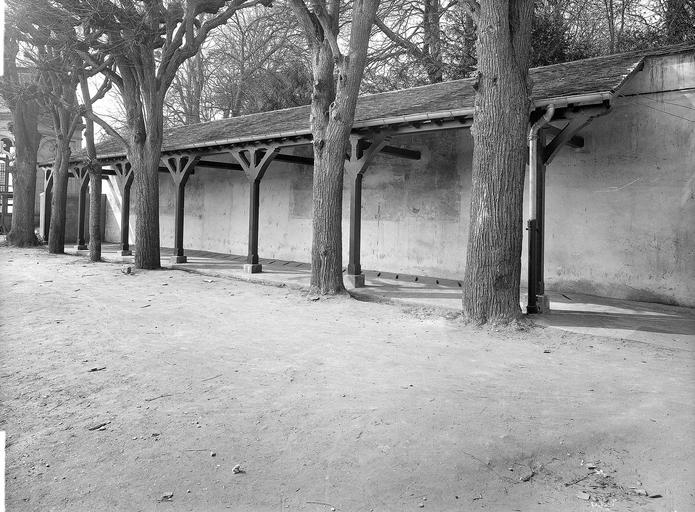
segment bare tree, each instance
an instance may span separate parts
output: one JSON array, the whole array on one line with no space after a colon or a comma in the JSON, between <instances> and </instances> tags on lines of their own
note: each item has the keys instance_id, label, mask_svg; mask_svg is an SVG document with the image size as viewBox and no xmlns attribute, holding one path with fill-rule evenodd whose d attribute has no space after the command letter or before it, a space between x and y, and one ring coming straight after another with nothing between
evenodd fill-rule
<instances>
[{"instance_id":1,"label":"bare tree","mask_svg":"<svg viewBox=\"0 0 695 512\"><path fill-rule=\"evenodd\" d=\"M209 61L205 54L204 49L201 48L194 57L188 60L179 68L165 99L165 123L169 125L189 125L212 120L211 115L206 115L203 104L204 98L204 89L211 76Z\"/></svg>"},{"instance_id":2,"label":"bare tree","mask_svg":"<svg viewBox=\"0 0 695 512\"><path fill-rule=\"evenodd\" d=\"M475 37L474 22L465 6L456 0L389 0L381 3L375 22L378 29L373 38L374 42L368 56L368 65L365 74L365 89L371 92L439 82L464 77L473 70L475 61L473 44Z\"/></svg>"},{"instance_id":3,"label":"bare tree","mask_svg":"<svg viewBox=\"0 0 695 512\"><path fill-rule=\"evenodd\" d=\"M165 100L166 123L173 125L190 124L203 121L307 104L310 100L311 81L306 44L294 17L285 2L280 2L270 11L259 7L237 11L227 24L219 27L210 34L203 48L180 68Z\"/></svg>"},{"instance_id":4,"label":"bare tree","mask_svg":"<svg viewBox=\"0 0 695 512\"><path fill-rule=\"evenodd\" d=\"M481 0L479 6L471 1L479 15L479 26L487 28L478 32L477 50L478 56L478 72L472 133L474 143L469 237L463 289L463 312L465 318L476 323L512 321L520 315L519 298L521 263L523 190L524 186L526 135L528 127L530 100L530 85L528 77L533 0Z\"/></svg>"},{"instance_id":5,"label":"bare tree","mask_svg":"<svg viewBox=\"0 0 695 512\"><path fill-rule=\"evenodd\" d=\"M92 111L85 114L112 136L121 142L135 173L136 244L135 265L139 268L160 268L159 209L159 181L158 172L163 134L163 107L166 94L182 64L197 53L211 30L227 22L238 9L258 4L269 5L270 0L193 0L173 2L162 0L58 0L79 19L82 25L103 34L91 47L105 58L114 62L115 68L106 68L104 72L121 94L126 110L127 133L123 136Z\"/></svg>"},{"instance_id":6,"label":"bare tree","mask_svg":"<svg viewBox=\"0 0 695 512\"><path fill-rule=\"evenodd\" d=\"M661 12L666 36L666 43L671 44L681 43L695 40L695 0L663 0L658 7Z\"/></svg>"},{"instance_id":7,"label":"bare tree","mask_svg":"<svg viewBox=\"0 0 695 512\"><path fill-rule=\"evenodd\" d=\"M102 167L97 157L93 116L93 103L104 96L111 86L110 80L106 77L94 95L90 93L89 78L93 75L92 71L97 71L88 67L80 76L80 86L82 103L80 111L84 114L85 126L84 136L87 155L87 161L86 165L89 176L89 256L91 261L97 262L101 261L101 228Z\"/></svg>"},{"instance_id":8,"label":"bare tree","mask_svg":"<svg viewBox=\"0 0 695 512\"><path fill-rule=\"evenodd\" d=\"M12 114L12 128L15 138L15 162L13 176L14 197L11 229L7 236L8 243L19 247L36 245L38 241L34 232L34 215L37 155L41 137L38 130L38 122L40 111L38 87L34 75L30 73L20 73L17 66L17 59L19 51L19 34L16 23L26 15L27 5L18 0L7 0L7 22L4 37L5 47L4 62L5 74L0 83L0 92Z\"/></svg>"},{"instance_id":9,"label":"bare tree","mask_svg":"<svg viewBox=\"0 0 695 512\"><path fill-rule=\"evenodd\" d=\"M343 178L345 151L354 118L356 104L365 64L369 38L379 0L353 0L351 11L350 37L346 53L342 53L338 43L340 8L340 0L292 0L291 5L307 38L312 55L313 83L311 110L311 125L314 155L313 196L312 260L311 289L320 294L335 294L345 291L342 276L342 237L341 233Z\"/></svg>"},{"instance_id":10,"label":"bare tree","mask_svg":"<svg viewBox=\"0 0 695 512\"><path fill-rule=\"evenodd\" d=\"M77 129L81 126L82 110L78 104L77 88L81 80L87 80L105 67L104 62L98 67L91 66L83 61L84 49L89 47L93 33L81 29L76 19L59 4L49 0L25 0L25 6L30 6L24 17L17 21L24 47L24 56L31 64L37 75L41 102L44 112L50 115L56 142L56 151L53 168L53 188L48 246L50 253L64 253L67 193L71 152L71 143ZM107 79L95 96L84 99L90 105L102 97L108 90L109 83ZM90 61L99 61L98 56L90 55Z\"/></svg>"}]
</instances>

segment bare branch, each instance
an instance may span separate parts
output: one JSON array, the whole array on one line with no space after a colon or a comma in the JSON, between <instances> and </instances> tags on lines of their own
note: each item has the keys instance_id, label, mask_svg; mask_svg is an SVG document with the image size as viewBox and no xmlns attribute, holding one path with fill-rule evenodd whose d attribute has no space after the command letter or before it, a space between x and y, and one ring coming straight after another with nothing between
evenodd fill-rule
<instances>
[{"instance_id":1,"label":"bare branch","mask_svg":"<svg viewBox=\"0 0 695 512\"><path fill-rule=\"evenodd\" d=\"M84 108L83 111L83 115L87 118L91 120L96 123L110 135L115 138L119 140L123 146L127 149L129 145L122 135L117 132L111 125L96 114L88 109Z\"/></svg>"},{"instance_id":2,"label":"bare branch","mask_svg":"<svg viewBox=\"0 0 695 512\"><path fill-rule=\"evenodd\" d=\"M463 7L475 22L477 24L479 20L480 12L480 5L478 1L474 0L461 0L461 4Z\"/></svg>"}]
</instances>

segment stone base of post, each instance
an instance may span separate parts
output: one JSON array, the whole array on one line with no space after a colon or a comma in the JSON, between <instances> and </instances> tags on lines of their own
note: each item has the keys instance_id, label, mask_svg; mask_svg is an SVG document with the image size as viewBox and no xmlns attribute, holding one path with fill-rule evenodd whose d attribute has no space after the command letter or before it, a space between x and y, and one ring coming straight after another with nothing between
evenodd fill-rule
<instances>
[{"instance_id":1,"label":"stone base of post","mask_svg":"<svg viewBox=\"0 0 695 512\"><path fill-rule=\"evenodd\" d=\"M344 283L347 288L360 288L365 287L365 278L364 274L355 275L347 274L344 277Z\"/></svg>"},{"instance_id":2,"label":"stone base of post","mask_svg":"<svg viewBox=\"0 0 695 512\"><path fill-rule=\"evenodd\" d=\"M546 313L546 314L551 312L550 305L549 297L546 295L537 295L537 301L538 313Z\"/></svg>"},{"instance_id":3,"label":"stone base of post","mask_svg":"<svg viewBox=\"0 0 695 512\"><path fill-rule=\"evenodd\" d=\"M243 271L246 273L253 274L258 273L262 273L262 264L258 263L259 264L244 264L243 267Z\"/></svg>"}]
</instances>

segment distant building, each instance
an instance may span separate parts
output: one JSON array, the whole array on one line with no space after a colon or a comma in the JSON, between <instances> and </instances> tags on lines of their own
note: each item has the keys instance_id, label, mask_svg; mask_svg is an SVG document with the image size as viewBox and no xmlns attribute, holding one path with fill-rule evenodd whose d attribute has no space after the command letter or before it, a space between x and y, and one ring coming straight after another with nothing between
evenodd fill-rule
<instances>
[{"instance_id":1,"label":"distant building","mask_svg":"<svg viewBox=\"0 0 695 512\"><path fill-rule=\"evenodd\" d=\"M41 140L38 152L38 162L52 160L55 155L55 138L51 118L47 114L40 117L38 130L41 135ZM14 156L15 137L12 127L12 114L0 95L0 140L3 146L3 151L7 153L12 160ZM4 213L0 226L0 230L8 231L11 224L12 202L12 174L5 169L4 177L0 177L0 191L2 193ZM35 224L38 228L40 221L40 203L39 199L44 187L44 171L38 171L37 178L35 216ZM79 128L72 137L71 147L75 153L80 150L82 143L82 132ZM0 166L0 172L2 165L6 165L5 161Z\"/></svg>"}]
</instances>

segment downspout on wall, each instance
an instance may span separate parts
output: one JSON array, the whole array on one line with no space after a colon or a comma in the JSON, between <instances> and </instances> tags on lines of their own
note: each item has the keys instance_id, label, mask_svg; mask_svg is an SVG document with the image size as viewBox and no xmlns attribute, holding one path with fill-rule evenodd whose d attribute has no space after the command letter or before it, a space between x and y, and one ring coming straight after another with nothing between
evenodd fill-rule
<instances>
[{"instance_id":1,"label":"downspout on wall","mask_svg":"<svg viewBox=\"0 0 695 512\"><path fill-rule=\"evenodd\" d=\"M530 128L528 137L529 151L529 215L527 227L529 233L528 240L528 283L527 314L540 313L537 302L537 271L536 264L537 260L538 244L537 201L536 198L537 194L538 172L537 164L538 156L538 133L553 117L555 110L554 104L549 104L543 117L534 123Z\"/></svg>"}]
</instances>

